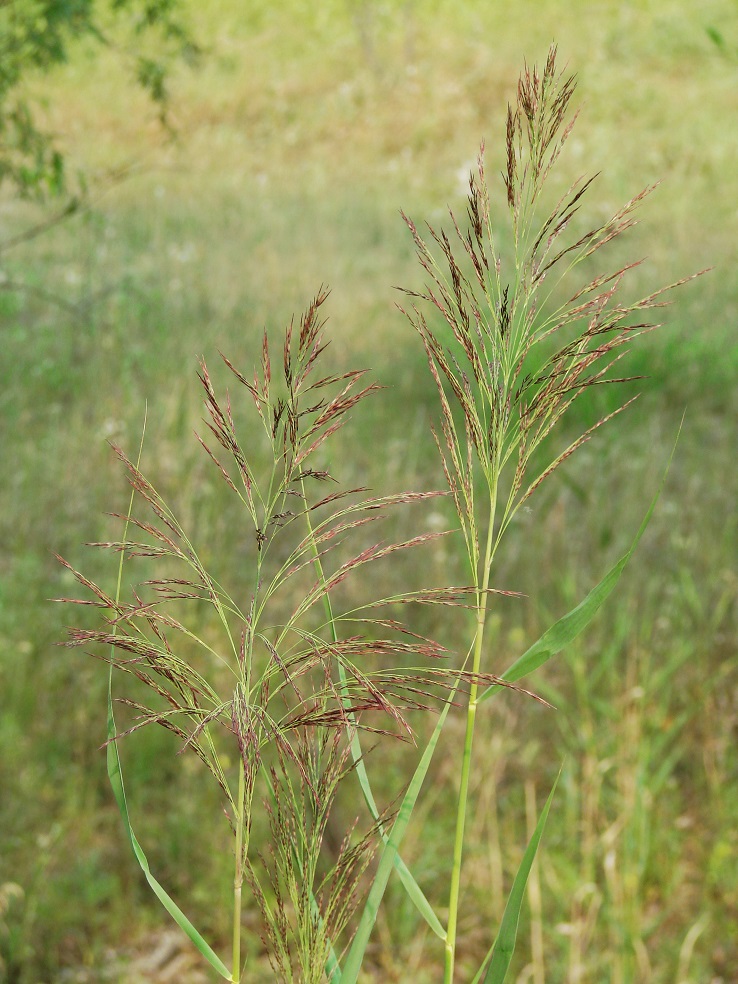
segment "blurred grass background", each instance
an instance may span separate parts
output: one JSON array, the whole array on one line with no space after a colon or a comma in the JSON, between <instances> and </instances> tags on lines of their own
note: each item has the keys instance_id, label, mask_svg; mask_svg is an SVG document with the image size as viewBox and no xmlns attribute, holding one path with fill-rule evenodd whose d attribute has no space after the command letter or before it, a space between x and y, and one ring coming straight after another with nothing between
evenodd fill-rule
<instances>
[{"instance_id":1,"label":"blurred grass background","mask_svg":"<svg viewBox=\"0 0 738 984\"><path fill-rule=\"evenodd\" d=\"M278 330L328 282L332 362L341 369L370 366L387 389L340 435L334 468L340 478L386 490L438 487L442 481L427 429L434 402L419 343L396 309L394 285L417 287L422 281L398 210L439 224L449 204L463 214L465 182L483 138L493 188L504 158L504 114L524 60L541 62L552 39L578 80L582 115L559 168L567 179L601 170L588 210L612 210L656 180L662 181L629 239L629 257L648 256L636 283L643 293L709 265L714 270L676 295L661 329L642 340L627 369L647 375L639 402L580 452L540 493L510 535L495 584L530 596L498 610L492 669L500 670L586 592L623 551L639 524L685 415L677 451L657 513L611 605L575 646L534 680L555 713L509 696L483 716L461 953L467 971L486 950L535 813L564 762L511 981L728 984L738 981L738 772L736 377L738 373L738 6L735 2L530 0L511 5L478 0L323 0L319 3L212 0L188 10L195 35L206 51L201 66L172 78L173 139L162 130L145 98L132 90L115 59L80 46L70 63L32 84L71 164L94 176L95 207L6 254L1 292L0 497L0 948L8 982L102 980L114 962L146 949L166 916L149 896L127 847L104 773L105 673L101 664L58 647L68 614L47 599L74 592L52 550L112 587L116 573L83 542L111 537L109 511L126 508L126 483L105 442L113 440L134 451L148 406L144 470L238 578L237 520L191 435L200 418L196 356L216 365L218 348L245 369L257 359L262 329ZM165 735L149 734L124 749L134 822L155 870L192 917L218 941L228 936L229 842L216 799ZM431 898L444 899L461 724L451 725L431 789L406 850ZM367 973L382 981L432 980L439 950L399 892L390 895ZM35 206L0 200L4 240L43 217ZM577 406L571 432L608 409L606 393ZM461 568L448 545L432 559L440 577ZM393 751L384 771L401 785L403 757Z\"/></svg>"}]
</instances>

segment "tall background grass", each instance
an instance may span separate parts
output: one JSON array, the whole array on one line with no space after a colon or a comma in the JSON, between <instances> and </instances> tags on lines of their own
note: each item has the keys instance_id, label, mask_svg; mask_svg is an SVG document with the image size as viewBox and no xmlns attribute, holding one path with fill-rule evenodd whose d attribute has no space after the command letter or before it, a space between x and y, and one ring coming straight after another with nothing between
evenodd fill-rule
<instances>
[{"instance_id":1,"label":"tall background grass","mask_svg":"<svg viewBox=\"0 0 738 984\"><path fill-rule=\"evenodd\" d=\"M509 695L479 722L488 765L476 776L470 859L478 908L497 918L530 828L563 758L564 770L532 889L513 981L734 982L738 963L736 569L738 479L735 469L738 169L738 7L727 0L637 3L327 0L319 4L218 1L191 6L191 22L207 53L200 69L173 78L174 140L168 139L114 62L80 48L70 63L34 85L72 163L100 178L95 209L4 255L3 274L26 288L0 291L0 551L0 948L8 981L102 980L144 980L187 979L188 950L172 945L156 967L144 957L162 946L162 915L149 899L124 840L104 772L104 671L82 655L57 649L65 615L46 600L70 591L52 550L104 580L82 542L110 537L105 511L124 508L127 488L105 441L134 449L148 403L145 471L238 573L236 522L191 434L201 415L194 360L222 349L239 366L256 360L262 327L279 327L328 281L332 359L336 367L372 366L387 392L357 411L333 470L382 491L439 486L427 415L433 399L417 340L395 309L392 285L421 286L412 244L397 210L439 223L446 203L459 207L480 138L487 139L489 174L503 167L504 112L522 61L542 60L552 38L578 78L583 115L559 169L569 177L602 170L588 208L609 211L657 179L663 181L630 238L629 254L649 255L636 284L641 293L711 264L715 271L688 287L627 365L647 375L639 402L568 465L511 530L495 586L526 592L530 600L501 605L494 626L501 670L590 587L624 549L636 530L686 410L678 450L659 509L612 606L571 650L540 675L539 688L559 709L544 713ZM214 938L228 938L228 860L216 806L166 735L149 734L124 749L137 830L160 877ZM448 883L433 848L451 839L460 721L447 729L448 758L439 758L430 795L409 846L428 885ZM423 929L398 892L378 926L372 968L380 981L424 979ZM40 218L28 204L0 201L3 239ZM581 404L571 430L607 410L606 390ZM459 967L487 946L459 926ZM440 546L433 561L446 579L463 561ZM124 182L105 177L125 167ZM397 581L417 575L395 568Z\"/></svg>"}]
</instances>

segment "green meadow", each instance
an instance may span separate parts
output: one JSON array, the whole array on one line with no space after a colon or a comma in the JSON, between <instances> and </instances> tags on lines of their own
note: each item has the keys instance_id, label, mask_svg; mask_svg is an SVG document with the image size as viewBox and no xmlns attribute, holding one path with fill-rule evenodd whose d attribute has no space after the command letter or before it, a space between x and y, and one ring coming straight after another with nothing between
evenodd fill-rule
<instances>
[{"instance_id":1,"label":"green meadow","mask_svg":"<svg viewBox=\"0 0 738 984\"><path fill-rule=\"evenodd\" d=\"M204 52L198 67L178 66L171 80L171 132L130 82L117 55L79 44L68 64L27 83L74 174L85 172L93 206L28 240L23 233L52 214L54 207L0 199L0 240L19 240L0 256L0 980L13 984L214 980L150 894L127 844L105 770L107 668L81 651L62 647L68 625L95 618L50 601L81 590L55 553L113 592L118 571L112 556L85 545L119 535L113 514L127 509L129 487L110 441L135 458L145 423L142 468L231 583L250 585L239 517L192 432L205 426L196 362L203 355L220 390L231 384L219 351L250 377L265 329L275 337L328 284L328 364L335 373L367 367L383 389L359 406L333 443L331 470L342 483L389 493L442 488L444 479L430 429L438 410L420 339L396 306L425 283L401 209L418 223L450 228L447 207L464 217L466 190L482 140L505 247L505 114L523 64L543 63L551 41L576 79L579 119L557 167L561 191L579 176L600 173L583 206L582 223L599 222L646 187L660 183L639 209L639 222L614 249L615 263L644 258L628 288L642 295L709 267L710 271L674 291L652 330L617 367L618 376L643 376L615 395L604 385L577 400L560 436L561 447L633 394L641 397L560 467L516 517L492 574L492 585L526 597L492 596L490 670L500 672L587 593L629 547L677 445L656 511L618 587L592 626L527 682L554 710L512 692L480 710L471 791L457 978L469 981L494 936L515 871L554 781L561 776L528 890L509 981L523 984L731 984L738 979L738 434L738 6L734 1L538 0L315 0L189 3L188 20ZM120 744L134 828L159 879L209 939L227 948L230 930L231 844L218 797L172 735L147 728ZM464 722L451 715L402 851L427 895L444 901ZM364 965L366 982L436 981L440 945L392 881ZM412 586L466 584L462 547L446 536L418 561L409 553L383 570L385 595ZM413 747L381 745L386 798L399 796L415 765ZM385 535L403 539L453 523L444 503L391 524ZM260 941L257 909L244 914L253 982L274 980ZM420 611L417 629L451 645L454 631L439 613ZM344 796L336 823L350 824L359 807ZM266 844L266 822L256 816L252 836Z\"/></svg>"}]
</instances>

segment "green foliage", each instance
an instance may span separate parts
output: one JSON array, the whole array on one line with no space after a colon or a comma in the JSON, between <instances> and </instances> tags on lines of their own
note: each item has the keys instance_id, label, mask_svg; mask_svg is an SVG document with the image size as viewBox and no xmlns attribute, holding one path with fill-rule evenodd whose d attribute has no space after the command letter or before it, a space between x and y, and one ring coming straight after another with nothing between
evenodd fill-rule
<instances>
[{"instance_id":1,"label":"green foliage","mask_svg":"<svg viewBox=\"0 0 738 984\"><path fill-rule=\"evenodd\" d=\"M118 49L132 64L134 78L149 94L158 107L162 120L166 121L167 77L175 60L183 58L191 61L197 53L197 47L187 30L179 0L111 0L110 4L97 0L13 0L0 6L0 185L9 184L23 197L40 199L61 194L67 186L64 158L52 133L36 123L36 108L28 87L35 77L66 61L73 46L83 39Z\"/></svg>"}]
</instances>

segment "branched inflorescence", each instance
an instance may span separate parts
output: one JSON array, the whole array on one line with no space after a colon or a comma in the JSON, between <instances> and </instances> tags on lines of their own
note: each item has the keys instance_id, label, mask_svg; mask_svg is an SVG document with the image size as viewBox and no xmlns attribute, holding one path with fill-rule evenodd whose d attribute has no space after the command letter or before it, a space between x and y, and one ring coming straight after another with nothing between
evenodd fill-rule
<instances>
[{"instance_id":1,"label":"branched inflorescence","mask_svg":"<svg viewBox=\"0 0 738 984\"><path fill-rule=\"evenodd\" d=\"M621 300L623 281L638 262L600 272L569 290L573 270L635 224L634 211L653 188L643 190L608 220L566 239L594 178L576 180L552 208L540 216L544 185L574 126L576 116L566 119L575 79L556 71L556 50L552 48L542 74L526 68L519 81L516 106L508 108L506 132L506 166L503 177L512 238L509 257L497 245L482 148L476 173L470 177L467 231L451 216L458 250L446 232L427 228L440 253L438 260L412 220L404 216L417 248L419 261L429 278L423 292L405 291L439 312L446 329L441 330L417 304L406 313L422 339L441 404L441 438L437 439L446 476L462 521L473 566L479 563L479 545L475 537L473 461L477 461L489 489L495 487L508 464L513 465L506 500L498 514L498 538L516 511L546 477L614 414L604 417L559 453L537 474L529 475L532 457L575 400L590 386L626 382L608 373L634 339L657 326L642 315L664 304L663 294L677 283L634 301ZM463 415L463 433L459 433L451 396Z\"/></svg>"},{"instance_id":2,"label":"branched inflorescence","mask_svg":"<svg viewBox=\"0 0 738 984\"><path fill-rule=\"evenodd\" d=\"M134 462L116 447L134 491L149 509L149 517L117 516L141 535L96 545L164 566L164 576L146 579L128 602L113 597L63 561L93 598L62 600L99 607L104 617L100 628L70 630L68 646L92 646L95 654L146 686L153 697L149 705L125 695L118 700L134 715L131 725L110 739L115 741L154 723L174 733L203 762L223 792L237 841L238 889L245 878L263 909L276 967L285 980L320 980L332 943L345 928L356 899L356 885L381 830L381 818L370 794L370 835L344 845L335 861L318 879L317 868L327 818L341 779L355 767L368 783L358 734L412 738L407 711L433 708L453 684L493 683L497 678L455 669L442 646L407 628L383 609L404 603L457 604L469 595L470 588L432 589L371 600L352 612L334 614L333 601L347 577L399 551L423 545L440 534L422 534L400 543L374 542L346 555L345 540L381 518L388 509L432 498L440 493L408 493L372 498L365 489L329 489L334 482L321 460L321 448L343 424L349 411L378 388L361 371L320 375L320 358L326 347L321 310L328 293L321 289L296 327L290 323L284 335L280 372L275 374L268 339L264 334L260 367L250 379L223 356L225 364L250 396L268 446L268 466L257 475L252 448L243 445L229 394L219 399L205 361L199 363L209 437L197 437L225 484L239 498L252 529L251 591L246 605L215 576L170 508ZM267 865L270 893L263 890L248 848L252 811L261 778L275 839ZM200 633L204 605L220 628L220 643ZM236 780L225 766L233 742L241 765Z\"/></svg>"}]
</instances>

